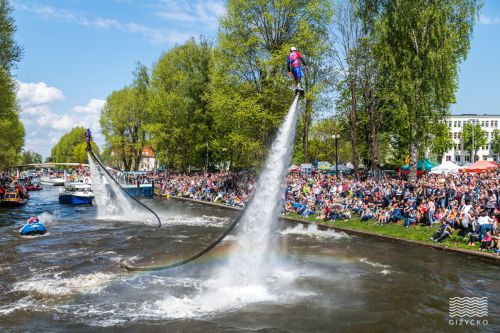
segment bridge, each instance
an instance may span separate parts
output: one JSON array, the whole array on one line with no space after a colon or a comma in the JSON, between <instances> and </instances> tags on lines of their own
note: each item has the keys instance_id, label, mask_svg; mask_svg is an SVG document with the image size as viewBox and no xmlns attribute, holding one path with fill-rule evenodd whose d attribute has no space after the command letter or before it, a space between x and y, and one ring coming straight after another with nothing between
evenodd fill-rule
<instances>
[{"instance_id":1,"label":"bridge","mask_svg":"<svg viewBox=\"0 0 500 333\"><path fill-rule=\"evenodd\" d=\"M10 168L22 168L26 167L41 168L53 168L57 166L80 166L89 167L89 164L78 163L70 162L63 163L59 163L47 162L49 163L45 163L25 164L15 165Z\"/></svg>"}]
</instances>

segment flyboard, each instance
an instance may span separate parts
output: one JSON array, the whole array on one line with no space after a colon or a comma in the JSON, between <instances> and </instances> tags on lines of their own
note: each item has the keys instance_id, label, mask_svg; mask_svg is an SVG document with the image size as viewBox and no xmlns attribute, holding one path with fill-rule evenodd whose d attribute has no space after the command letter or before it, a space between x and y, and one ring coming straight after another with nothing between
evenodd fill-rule
<instances>
[{"instance_id":1,"label":"flyboard","mask_svg":"<svg viewBox=\"0 0 500 333\"><path fill-rule=\"evenodd\" d=\"M214 248L223 241L226 236L230 234L241 220L250 204L253 199L253 196L247 203L244 208L227 229L213 242L205 248L199 252L187 258L171 264L159 266L134 266L128 263L125 259L120 261L119 264L120 266L129 271L158 271L170 269L177 267L182 266L191 262L199 258ZM114 179L100 162L97 158L92 151L90 151L92 156L111 178L123 189L119 183ZM297 89L295 99L299 98L303 98L304 94L304 89ZM159 217L151 209L145 206L140 202L134 198L133 199L152 212L155 216ZM160 218L159 220L161 226Z\"/></svg>"}]
</instances>

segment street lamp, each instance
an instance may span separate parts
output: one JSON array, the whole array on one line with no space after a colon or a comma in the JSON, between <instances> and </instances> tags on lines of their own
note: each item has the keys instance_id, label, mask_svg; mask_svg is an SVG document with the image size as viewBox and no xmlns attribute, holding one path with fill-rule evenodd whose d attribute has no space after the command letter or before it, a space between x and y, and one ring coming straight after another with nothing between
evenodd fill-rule
<instances>
[{"instance_id":1,"label":"street lamp","mask_svg":"<svg viewBox=\"0 0 500 333\"><path fill-rule=\"evenodd\" d=\"M335 161L336 175L338 178L338 139L340 138L340 134L333 134L332 137L335 141Z\"/></svg>"},{"instance_id":2,"label":"street lamp","mask_svg":"<svg viewBox=\"0 0 500 333\"><path fill-rule=\"evenodd\" d=\"M479 120L477 119L473 119L471 120L472 124L472 154L471 163L474 163L475 157L475 134L476 122L479 123Z\"/></svg>"}]
</instances>

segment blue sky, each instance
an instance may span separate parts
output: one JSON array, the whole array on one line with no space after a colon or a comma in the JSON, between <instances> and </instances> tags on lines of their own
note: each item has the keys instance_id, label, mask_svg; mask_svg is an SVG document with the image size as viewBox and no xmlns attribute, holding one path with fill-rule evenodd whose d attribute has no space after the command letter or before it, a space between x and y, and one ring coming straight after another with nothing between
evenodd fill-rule
<instances>
[{"instance_id":1,"label":"blue sky","mask_svg":"<svg viewBox=\"0 0 500 333\"><path fill-rule=\"evenodd\" d=\"M39 152L46 156L50 155L50 149L62 135L77 125L89 126L94 130L96 141L100 144L104 143L98 127L99 112L109 94L131 82L135 62L139 61L150 67L163 52L193 36L216 36L217 18L224 14L224 0L32 0L11 0L15 10L14 16L18 30L16 39L24 49L24 56L16 73L19 83L18 100L23 110L22 119L27 130L26 148ZM452 106L453 113L489 113L500 114L500 68L499 64L500 44L500 1L486 0L473 36L471 51L461 67L457 104Z\"/></svg>"}]
</instances>

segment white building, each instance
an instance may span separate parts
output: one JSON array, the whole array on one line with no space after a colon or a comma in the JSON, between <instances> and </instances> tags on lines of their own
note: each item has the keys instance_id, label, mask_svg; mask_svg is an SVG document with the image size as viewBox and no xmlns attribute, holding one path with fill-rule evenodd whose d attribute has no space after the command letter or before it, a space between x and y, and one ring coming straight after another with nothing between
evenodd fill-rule
<instances>
[{"instance_id":1,"label":"white building","mask_svg":"<svg viewBox=\"0 0 500 333\"><path fill-rule=\"evenodd\" d=\"M497 160L497 156L491 151L491 141L493 137L493 131L497 129L500 130L500 115L491 115L463 114L458 115L452 115L447 119L447 124L451 131L452 139L454 143L454 147L444 154L443 161L451 161L459 165L463 165L471 162L471 152L463 150L462 131L465 124L469 123L480 124L482 129L487 133L487 145L484 147L475 147L476 155L479 160Z\"/></svg>"}]
</instances>

